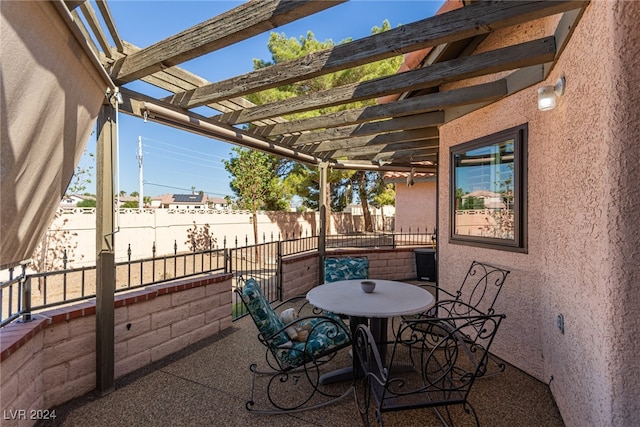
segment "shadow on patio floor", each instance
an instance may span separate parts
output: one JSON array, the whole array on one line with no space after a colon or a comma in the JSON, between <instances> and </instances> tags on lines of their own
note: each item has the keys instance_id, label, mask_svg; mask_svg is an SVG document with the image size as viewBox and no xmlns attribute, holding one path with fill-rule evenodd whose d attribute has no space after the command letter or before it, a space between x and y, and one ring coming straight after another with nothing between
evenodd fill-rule
<instances>
[{"instance_id":1,"label":"shadow on patio floor","mask_svg":"<svg viewBox=\"0 0 640 427\"><path fill-rule=\"evenodd\" d=\"M247 412L245 403L249 395L251 375L249 365L254 362L264 364L264 352L256 337L257 331L251 319L245 318L237 321L226 331L118 380L114 392L101 398L90 394L73 400L56 408L57 418L52 422L37 424L41 426L220 426L228 427L235 426L314 426L349 427L361 425L354 399L350 396L336 404L315 410L287 415L258 415ZM563 426L562 420L547 386L508 364L506 371L494 377L481 379L476 382L469 399L477 411L481 424L485 426ZM441 424L430 409L385 414L385 426L428 426Z\"/></svg>"}]
</instances>

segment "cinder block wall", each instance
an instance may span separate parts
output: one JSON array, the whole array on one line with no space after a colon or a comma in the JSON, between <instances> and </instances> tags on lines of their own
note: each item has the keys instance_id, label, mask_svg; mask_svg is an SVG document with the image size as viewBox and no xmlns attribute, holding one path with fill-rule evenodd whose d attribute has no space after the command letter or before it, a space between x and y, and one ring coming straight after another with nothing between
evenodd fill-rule
<instances>
[{"instance_id":1,"label":"cinder block wall","mask_svg":"<svg viewBox=\"0 0 640 427\"><path fill-rule=\"evenodd\" d=\"M0 381L1 409L3 414L17 414L11 420L3 419L2 426L31 426L37 421L29 417L30 411L49 409L93 390L96 382L95 367L95 302L85 302L68 307L55 309L38 314L33 321L26 323L15 323L0 329ZM231 274L216 274L175 281L116 296L115 308L115 377L120 377L160 359L231 326Z\"/></svg>"},{"instance_id":2,"label":"cinder block wall","mask_svg":"<svg viewBox=\"0 0 640 427\"><path fill-rule=\"evenodd\" d=\"M317 252L312 253L296 255L285 258L282 262L282 269L283 299L287 299L296 296L305 294L315 286L319 284L319 256Z\"/></svg>"},{"instance_id":3,"label":"cinder block wall","mask_svg":"<svg viewBox=\"0 0 640 427\"><path fill-rule=\"evenodd\" d=\"M395 280L407 280L417 278L414 247L402 247L404 248L386 249L355 249L333 250L327 253L328 256L363 256L368 258L369 262L369 277L374 279Z\"/></svg>"},{"instance_id":4,"label":"cinder block wall","mask_svg":"<svg viewBox=\"0 0 640 427\"><path fill-rule=\"evenodd\" d=\"M386 249L351 249L331 250L327 252L327 256L346 257L367 257L369 261L369 277L374 279L397 280L408 280L417 278L414 247ZM283 299L304 294L321 282L319 275L319 257L318 252L291 256L283 260L282 267Z\"/></svg>"}]
</instances>

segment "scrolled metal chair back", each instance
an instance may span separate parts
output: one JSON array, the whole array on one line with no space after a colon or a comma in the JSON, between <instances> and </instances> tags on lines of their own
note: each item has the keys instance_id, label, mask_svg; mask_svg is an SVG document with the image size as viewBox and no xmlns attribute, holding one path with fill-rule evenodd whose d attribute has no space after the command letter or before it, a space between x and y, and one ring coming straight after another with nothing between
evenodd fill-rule
<instances>
[{"instance_id":1,"label":"scrolled metal chair back","mask_svg":"<svg viewBox=\"0 0 640 427\"><path fill-rule=\"evenodd\" d=\"M457 300L461 301L474 308L481 313L489 315L494 314L494 304L510 271L489 264L473 261L460 288L457 292Z\"/></svg>"}]
</instances>

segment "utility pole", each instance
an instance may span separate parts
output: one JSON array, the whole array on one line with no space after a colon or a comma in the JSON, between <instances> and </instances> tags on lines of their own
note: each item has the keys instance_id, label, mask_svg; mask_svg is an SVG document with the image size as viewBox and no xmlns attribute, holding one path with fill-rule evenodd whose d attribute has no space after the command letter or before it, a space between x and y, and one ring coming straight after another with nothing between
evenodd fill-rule
<instances>
[{"instance_id":1,"label":"utility pole","mask_svg":"<svg viewBox=\"0 0 640 427\"><path fill-rule=\"evenodd\" d=\"M142 210L144 206L143 203L144 198L143 197L143 163L142 144L141 135L138 138L138 153L137 157L139 168L139 209Z\"/></svg>"}]
</instances>

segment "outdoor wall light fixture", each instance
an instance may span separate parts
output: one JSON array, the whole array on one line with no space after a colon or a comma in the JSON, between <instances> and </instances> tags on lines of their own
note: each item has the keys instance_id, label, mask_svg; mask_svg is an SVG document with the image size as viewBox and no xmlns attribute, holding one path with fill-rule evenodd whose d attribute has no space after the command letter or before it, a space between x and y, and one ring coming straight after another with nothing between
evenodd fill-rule
<instances>
[{"instance_id":1,"label":"outdoor wall light fixture","mask_svg":"<svg viewBox=\"0 0 640 427\"><path fill-rule=\"evenodd\" d=\"M563 95L565 91L566 81L565 77L563 76L558 79L558 80L554 86L549 85L547 86L543 86L538 89L538 109L541 111L546 111L551 110L556 107L557 102L557 98Z\"/></svg>"}]
</instances>

